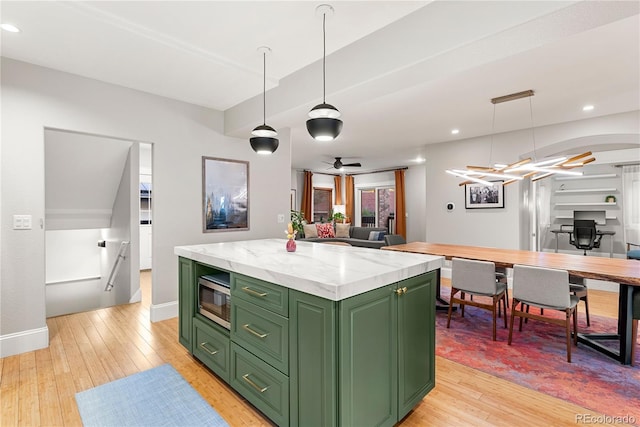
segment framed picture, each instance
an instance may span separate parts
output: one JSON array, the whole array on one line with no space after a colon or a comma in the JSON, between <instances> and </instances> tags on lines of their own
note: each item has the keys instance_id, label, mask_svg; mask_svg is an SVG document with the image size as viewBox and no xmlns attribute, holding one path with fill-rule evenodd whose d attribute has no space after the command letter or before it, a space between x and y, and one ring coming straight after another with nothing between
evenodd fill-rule
<instances>
[{"instance_id":1,"label":"framed picture","mask_svg":"<svg viewBox=\"0 0 640 427\"><path fill-rule=\"evenodd\" d=\"M249 201L248 197L249 191L249 162L208 157L202 156L203 179L202 184L203 204L202 208L203 218L203 232L249 230Z\"/></svg>"},{"instance_id":2,"label":"framed picture","mask_svg":"<svg viewBox=\"0 0 640 427\"><path fill-rule=\"evenodd\" d=\"M503 181L493 181L493 186L488 186L481 184L469 184L465 185L465 208L468 209L504 208L504 187L502 184Z\"/></svg>"}]
</instances>

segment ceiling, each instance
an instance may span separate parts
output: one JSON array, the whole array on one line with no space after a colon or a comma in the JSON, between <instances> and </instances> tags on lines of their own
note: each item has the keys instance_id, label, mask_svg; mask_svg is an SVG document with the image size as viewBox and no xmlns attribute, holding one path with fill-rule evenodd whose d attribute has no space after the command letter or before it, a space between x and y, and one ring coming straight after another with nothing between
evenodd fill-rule
<instances>
[{"instance_id":1,"label":"ceiling","mask_svg":"<svg viewBox=\"0 0 640 427\"><path fill-rule=\"evenodd\" d=\"M264 44L273 50L267 58L267 123L277 129L291 128L293 168L327 171L335 156L343 156L343 162L362 162L360 172L407 165L424 153L424 145L531 127L528 100L496 105L495 131L492 125L492 98L533 88L534 123L539 126L640 109L640 1L495 1L333 1L335 14L326 20L327 61L327 100L341 111L345 129L333 143L317 143L306 133L307 112L322 99L322 20L314 11L321 2L301 1L138 1L39 2L1 1L1 20L18 26L20 33L1 32L2 56L28 62L215 109L225 111L225 134L248 139L252 128L262 123L262 57L256 49ZM581 111L584 104L596 106L590 113ZM451 135L452 128L460 129L459 135Z\"/></svg>"}]
</instances>

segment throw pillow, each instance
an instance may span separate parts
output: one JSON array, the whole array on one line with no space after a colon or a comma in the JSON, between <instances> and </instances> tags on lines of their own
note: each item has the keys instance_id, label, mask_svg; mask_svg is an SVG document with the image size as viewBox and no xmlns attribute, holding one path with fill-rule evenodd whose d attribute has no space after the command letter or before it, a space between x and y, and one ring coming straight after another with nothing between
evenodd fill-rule
<instances>
[{"instance_id":1,"label":"throw pillow","mask_svg":"<svg viewBox=\"0 0 640 427\"><path fill-rule=\"evenodd\" d=\"M368 240L373 241L383 241L384 239L385 233L386 235L385 231L371 231L369 234Z\"/></svg>"},{"instance_id":2,"label":"throw pillow","mask_svg":"<svg viewBox=\"0 0 640 427\"><path fill-rule=\"evenodd\" d=\"M329 223L326 223L322 224L316 224L318 238L331 238L335 237L333 226L333 224Z\"/></svg>"},{"instance_id":3,"label":"throw pillow","mask_svg":"<svg viewBox=\"0 0 640 427\"><path fill-rule=\"evenodd\" d=\"M305 238L317 238L318 236L316 226L316 224L304 224L303 227Z\"/></svg>"},{"instance_id":4,"label":"throw pillow","mask_svg":"<svg viewBox=\"0 0 640 427\"><path fill-rule=\"evenodd\" d=\"M335 237L340 238L348 238L350 237L349 232L350 228L350 224L336 224L336 230Z\"/></svg>"}]
</instances>

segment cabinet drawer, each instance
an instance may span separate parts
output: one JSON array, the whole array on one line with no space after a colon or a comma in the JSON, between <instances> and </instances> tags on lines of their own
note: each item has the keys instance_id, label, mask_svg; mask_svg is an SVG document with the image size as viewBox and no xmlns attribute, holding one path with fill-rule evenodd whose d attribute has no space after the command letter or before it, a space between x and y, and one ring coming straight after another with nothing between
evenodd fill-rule
<instances>
[{"instance_id":1,"label":"cabinet drawer","mask_svg":"<svg viewBox=\"0 0 640 427\"><path fill-rule=\"evenodd\" d=\"M232 274L231 283L231 291L232 297L237 297L279 314L288 318L288 289L281 286L253 278L237 274Z\"/></svg>"},{"instance_id":2,"label":"cabinet drawer","mask_svg":"<svg viewBox=\"0 0 640 427\"><path fill-rule=\"evenodd\" d=\"M233 299L232 304L231 335L233 342L238 343L285 374L289 373L289 366L288 362L289 348L288 344L289 328L288 319L243 300Z\"/></svg>"},{"instance_id":3,"label":"cabinet drawer","mask_svg":"<svg viewBox=\"0 0 640 427\"><path fill-rule=\"evenodd\" d=\"M289 426L289 381L288 377L233 342L231 348L231 386L279 426Z\"/></svg>"},{"instance_id":4,"label":"cabinet drawer","mask_svg":"<svg viewBox=\"0 0 640 427\"><path fill-rule=\"evenodd\" d=\"M229 336L219 331L214 327L197 318L193 318L193 335L194 339L193 348L193 354L208 367L228 383L230 370L230 341Z\"/></svg>"}]
</instances>

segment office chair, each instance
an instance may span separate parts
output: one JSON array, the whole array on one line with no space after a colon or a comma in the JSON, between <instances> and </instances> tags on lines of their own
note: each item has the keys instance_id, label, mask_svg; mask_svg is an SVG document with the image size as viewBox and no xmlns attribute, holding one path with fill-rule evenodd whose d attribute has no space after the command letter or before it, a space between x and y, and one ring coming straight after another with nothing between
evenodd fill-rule
<instances>
[{"instance_id":1,"label":"office chair","mask_svg":"<svg viewBox=\"0 0 640 427\"><path fill-rule=\"evenodd\" d=\"M570 234L570 244L574 246L578 249L582 249L584 252L585 257L587 252L585 251L600 247L600 242L601 236L597 235L595 224L595 220L574 220L573 230Z\"/></svg>"}]
</instances>

